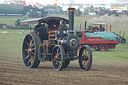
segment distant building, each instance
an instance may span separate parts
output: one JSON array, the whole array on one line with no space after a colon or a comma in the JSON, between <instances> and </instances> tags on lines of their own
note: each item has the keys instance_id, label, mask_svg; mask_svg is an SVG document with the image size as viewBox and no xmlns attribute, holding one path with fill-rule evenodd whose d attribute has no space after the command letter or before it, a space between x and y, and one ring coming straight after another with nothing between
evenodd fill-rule
<instances>
[{"instance_id":1,"label":"distant building","mask_svg":"<svg viewBox=\"0 0 128 85\"><path fill-rule=\"evenodd\" d=\"M114 4L110 4L110 10L122 10L120 11L124 10L128 10L128 4L124 3L119 3L121 4L117 3L112 3Z\"/></svg>"},{"instance_id":2,"label":"distant building","mask_svg":"<svg viewBox=\"0 0 128 85\"><path fill-rule=\"evenodd\" d=\"M20 4L25 5L25 0L4 0L4 3L7 4Z\"/></svg>"}]
</instances>

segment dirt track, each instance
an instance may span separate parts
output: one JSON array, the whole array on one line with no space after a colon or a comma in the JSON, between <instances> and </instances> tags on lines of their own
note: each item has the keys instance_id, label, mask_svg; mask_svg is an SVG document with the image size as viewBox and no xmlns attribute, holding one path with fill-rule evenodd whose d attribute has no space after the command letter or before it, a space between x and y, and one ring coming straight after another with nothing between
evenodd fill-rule
<instances>
[{"instance_id":1,"label":"dirt track","mask_svg":"<svg viewBox=\"0 0 128 85\"><path fill-rule=\"evenodd\" d=\"M52 66L51 62L41 62L41 63L37 69L28 69L24 67L23 63L21 58L8 58L0 57L0 85L128 85L128 67L120 65L120 63L118 66L118 64L111 66L108 64L103 64L105 65L95 62L94 62L91 68L92 69L88 71L84 71L79 68L77 61L72 61L68 68L61 70L63 71L58 72L53 69Z\"/></svg>"}]
</instances>

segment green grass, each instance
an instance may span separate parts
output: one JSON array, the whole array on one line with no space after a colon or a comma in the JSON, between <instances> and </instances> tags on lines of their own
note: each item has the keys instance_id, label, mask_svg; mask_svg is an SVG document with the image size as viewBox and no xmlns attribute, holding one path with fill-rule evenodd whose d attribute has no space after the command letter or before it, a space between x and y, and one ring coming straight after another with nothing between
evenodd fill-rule
<instances>
[{"instance_id":1,"label":"green grass","mask_svg":"<svg viewBox=\"0 0 128 85\"><path fill-rule=\"evenodd\" d=\"M21 53L22 55L22 43L26 34L27 34L31 31L29 30L15 29L11 29L3 28L5 29L0 29L0 57L4 57L11 58L11 57L16 58L20 58L22 57ZM93 58L94 62L96 61L100 61L105 62L103 61L112 62L110 61L114 62L118 62L122 61L123 62L127 62L128 60L128 43L124 43L126 44L118 44L116 48L108 51L109 52L104 52L94 51L94 49L92 50L93 54ZM94 16L81 16L79 17L75 17L75 29L79 29L80 27L80 23L82 24L82 28L84 28L84 22L85 20L88 21L96 17ZM15 20L18 18L23 19L23 17L1 17L0 19L2 20L2 19L6 21L3 21L8 23L6 24L13 25L14 25ZM117 24L113 24L113 26L116 26L111 29L115 32L117 32L123 28L118 28L117 30ZM62 17L67 18L69 17L67 16L61 15ZM5 31L7 31L10 33L1 33ZM128 29L124 30L122 31L128 32ZM128 39L128 35L124 36ZM126 27L128 27L127 25Z\"/></svg>"},{"instance_id":2,"label":"green grass","mask_svg":"<svg viewBox=\"0 0 128 85\"><path fill-rule=\"evenodd\" d=\"M14 58L18 56L19 57L21 57L21 50L22 44L24 37L28 32L29 34L29 31L28 30L22 31L22 30L8 29L0 29L0 52L1 57L14 57ZM10 33L1 33L1 32L5 32L3 31L7 31Z\"/></svg>"},{"instance_id":3,"label":"green grass","mask_svg":"<svg viewBox=\"0 0 128 85\"><path fill-rule=\"evenodd\" d=\"M0 57L6 57L21 58L22 48L22 43L24 39L25 35L29 33L29 30L25 30L23 31L15 29L4 29L0 30L0 53L1 56ZM94 60L96 59L97 60L101 60L110 61L108 60L115 61L128 61L128 55L127 57L128 47L128 43L124 43L126 44L118 44L116 48L116 49L109 50L108 52L93 51L95 50L93 49L92 48ZM1 33L2 32L5 31L11 32L9 33L4 33L6 34Z\"/></svg>"}]
</instances>

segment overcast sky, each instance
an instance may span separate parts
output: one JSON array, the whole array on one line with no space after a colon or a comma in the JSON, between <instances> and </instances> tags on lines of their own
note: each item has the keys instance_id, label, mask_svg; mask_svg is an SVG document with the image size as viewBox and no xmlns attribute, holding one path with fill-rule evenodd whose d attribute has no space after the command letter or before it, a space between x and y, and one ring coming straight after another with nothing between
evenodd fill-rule
<instances>
[{"instance_id":1,"label":"overcast sky","mask_svg":"<svg viewBox=\"0 0 128 85\"><path fill-rule=\"evenodd\" d=\"M116 0L60 0L60 3L68 4L71 3L76 4L80 4L83 3L81 4L85 3L83 4L94 3L98 4L107 3L112 3L118 1ZM25 1L33 3L38 2L42 4L44 3L47 4L53 4L55 0L27 0ZM0 0L1 4L2 3L6 0Z\"/></svg>"},{"instance_id":2,"label":"overcast sky","mask_svg":"<svg viewBox=\"0 0 128 85\"><path fill-rule=\"evenodd\" d=\"M61 5L62 3L67 4L71 3L70 4L72 3L73 4L104 4L113 3L117 3L117 1L120 1L118 0L59 0ZM52 4L55 3L53 2L58 0L27 0L25 0L28 2L33 3L38 2L42 4ZM0 0L0 3L2 3L6 0ZM128 0L120 0L121 1L127 1L128 3Z\"/></svg>"},{"instance_id":3,"label":"overcast sky","mask_svg":"<svg viewBox=\"0 0 128 85\"><path fill-rule=\"evenodd\" d=\"M112 3L117 1L115 0L60 0L60 3L68 4L71 3L77 4L77 3L81 4L82 3L87 3L85 4L90 3L98 3L96 4L101 3L110 3L108 2ZM49 4L53 4L55 0L27 0L25 1L32 2L39 2L43 4L44 3Z\"/></svg>"}]
</instances>

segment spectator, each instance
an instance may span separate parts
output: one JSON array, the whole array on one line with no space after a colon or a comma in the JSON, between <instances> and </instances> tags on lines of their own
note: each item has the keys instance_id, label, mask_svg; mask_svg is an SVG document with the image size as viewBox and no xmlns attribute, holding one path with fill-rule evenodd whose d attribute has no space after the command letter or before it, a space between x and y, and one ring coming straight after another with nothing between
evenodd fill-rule
<instances>
[{"instance_id":1,"label":"spectator","mask_svg":"<svg viewBox=\"0 0 128 85\"><path fill-rule=\"evenodd\" d=\"M100 26L100 31L104 32L105 30L104 26L103 28L101 24Z\"/></svg>"}]
</instances>

